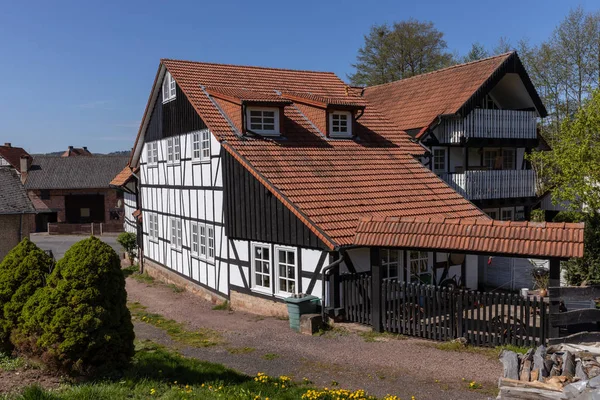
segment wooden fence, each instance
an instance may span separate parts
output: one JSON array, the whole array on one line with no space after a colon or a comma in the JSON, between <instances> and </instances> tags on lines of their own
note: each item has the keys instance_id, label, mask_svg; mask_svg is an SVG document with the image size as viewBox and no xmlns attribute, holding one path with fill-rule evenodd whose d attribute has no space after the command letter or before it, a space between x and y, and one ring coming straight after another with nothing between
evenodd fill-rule
<instances>
[{"instance_id":1,"label":"wooden fence","mask_svg":"<svg viewBox=\"0 0 600 400\"><path fill-rule=\"evenodd\" d=\"M550 312L549 318L550 322L550 328L554 336L558 337L562 334L574 334L571 339L577 340L585 336L588 341L600 341L600 309L596 308L592 308L570 309L565 306L566 310L562 309L561 305L567 304L578 301L588 301L593 304L600 301L600 286L591 286L589 287L549 287L549 294L551 299ZM592 334L588 331L596 331Z\"/></svg>"},{"instance_id":2,"label":"wooden fence","mask_svg":"<svg viewBox=\"0 0 600 400\"><path fill-rule=\"evenodd\" d=\"M347 321L377 326L375 319L379 315L381 319L380 323L384 331L442 341L464 337L473 345L494 347L501 345L536 346L547 342L548 316L549 304L539 297L533 296L525 298L516 294L480 292L465 290L456 290L444 287L399 282L395 279L383 279L381 290L381 313L375 313L372 309L372 276L368 273L361 274L346 274L340 276L342 307Z\"/></svg>"}]
</instances>

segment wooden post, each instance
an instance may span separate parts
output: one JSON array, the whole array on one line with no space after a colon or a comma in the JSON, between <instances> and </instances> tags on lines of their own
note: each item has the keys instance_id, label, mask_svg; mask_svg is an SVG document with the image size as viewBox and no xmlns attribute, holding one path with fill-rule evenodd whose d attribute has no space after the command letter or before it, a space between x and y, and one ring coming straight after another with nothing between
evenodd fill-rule
<instances>
[{"instance_id":1,"label":"wooden post","mask_svg":"<svg viewBox=\"0 0 600 400\"><path fill-rule=\"evenodd\" d=\"M381 299L382 279L380 249L377 247L370 247L370 258L372 277L371 303L372 307L372 325L375 332L382 332L382 303Z\"/></svg>"},{"instance_id":2,"label":"wooden post","mask_svg":"<svg viewBox=\"0 0 600 400\"><path fill-rule=\"evenodd\" d=\"M331 302L330 306L335 310L339 308L341 303L340 300L340 270L338 265L332 269L330 280L330 289L329 287L331 298ZM337 260L340 256L339 252L331 252L330 255L330 262Z\"/></svg>"},{"instance_id":3,"label":"wooden post","mask_svg":"<svg viewBox=\"0 0 600 400\"><path fill-rule=\"evenodd\" d=\"M550 259L549 274L549 287L560 287L560 260L556 258ZM549 311L550 315L558 314L559 312L560 298L555 296L550 295L551 291L549 291L549 307ZM559 337L559 327L553 327L550 321L548 328L548 333L547 338L551 339ZM548 320L552 320L552 317L548 318Z\"/></svg>"}]
</instances>

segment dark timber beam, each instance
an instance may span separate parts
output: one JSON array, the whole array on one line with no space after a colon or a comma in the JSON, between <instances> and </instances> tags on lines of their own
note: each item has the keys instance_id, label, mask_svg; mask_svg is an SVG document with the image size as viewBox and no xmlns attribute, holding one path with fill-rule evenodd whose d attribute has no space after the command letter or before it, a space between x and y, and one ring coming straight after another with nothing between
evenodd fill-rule
<instances>
[{"instance_id":1,"label":"dark timber beam","mask_svg":"<svg viewBox=\"0 0 600 400\"><path fill-rule=\"evenodd\" d=\"M560 259L554 258L550 259L549 274L549 282L548 287L552 288L556 288L560 286ZM560 297L556 296L555 291L549 291L550 294L549 299L549 312L551 316L559 313ZM559 337L559 327L549 324L548 331L548 337L550 339ZM554 296L551 294L555 294Z\"/></svg>"},{"instance_id":2,"label":"dark timber beam","mask_svg":"<svg viewBox=\"0 0 600 400\"><path fill-rule=\"evenodd\" d=\"M380 250L378 247L370 247L370 258L372 277L371 303L372 307L372 322L373 330L377 332L382 332L382 317L381 313L382 309L381 298L382 276Z\"/></svg>"}]
</instances>

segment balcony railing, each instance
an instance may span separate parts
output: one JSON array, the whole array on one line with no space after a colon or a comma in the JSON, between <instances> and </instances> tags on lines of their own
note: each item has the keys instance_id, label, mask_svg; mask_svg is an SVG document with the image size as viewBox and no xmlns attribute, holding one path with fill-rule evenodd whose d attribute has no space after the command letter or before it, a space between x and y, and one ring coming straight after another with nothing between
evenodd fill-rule
<instances>
[{"instance_id":1,"label":"balcony railing","mask_svg":"<svg viewBox=\"0 0 600 400\"><path fill-rule=\"evenodd\" d=\"M438 129L438 140L442 143L460 143L461 137L467 138L508 139L537 139L537 115L535 111L498 110L484 109L475 109L464 118L450 118L443 121Z\"/></svg>"},{"instance_id":2,"label":"balcony railing","mask_svg":"<svg viewBox=\"0 0 600 400\"><path fill-rule=\"evenodd\" d=\"M440 177L445 181L459 193L470 200L534 197L536 196L536 185L535 172L532 170L480 170L476 171L467 171L464 173L448 173L440 174Z\"/></svg>"}]
</instances>

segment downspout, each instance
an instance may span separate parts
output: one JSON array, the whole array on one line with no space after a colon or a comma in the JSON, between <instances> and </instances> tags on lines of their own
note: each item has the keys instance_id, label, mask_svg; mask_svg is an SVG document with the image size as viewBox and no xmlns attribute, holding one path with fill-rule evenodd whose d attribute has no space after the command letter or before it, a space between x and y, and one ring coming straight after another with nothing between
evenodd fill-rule
<instances>
[{"instance_id":1,"label":"downspout","mask_svg":"<svg viewBox=\"0 0 600 400\"><path fill-rule=\"evenodd\" d=\"M324 300L325 298L325 281L329 271L338 266L343 262L345 250L343 249L339 249L340 254L340 258L334 261L330 264L324 267L322 271L322 294ZM322 320L325 321L325 305L323 304L321 308Z\"/></svg>"},{"instance_id":2,"label":"downspout","mask_svg":"<svg viewBox=\"0 0 600 400\"><path fill-rule=\"evenodd\" d=\"M19 241L20 243L23 239L23 219L24 213L23 211L20 215L20 224L19 237Z\"/></svg>"}]
</instances>

